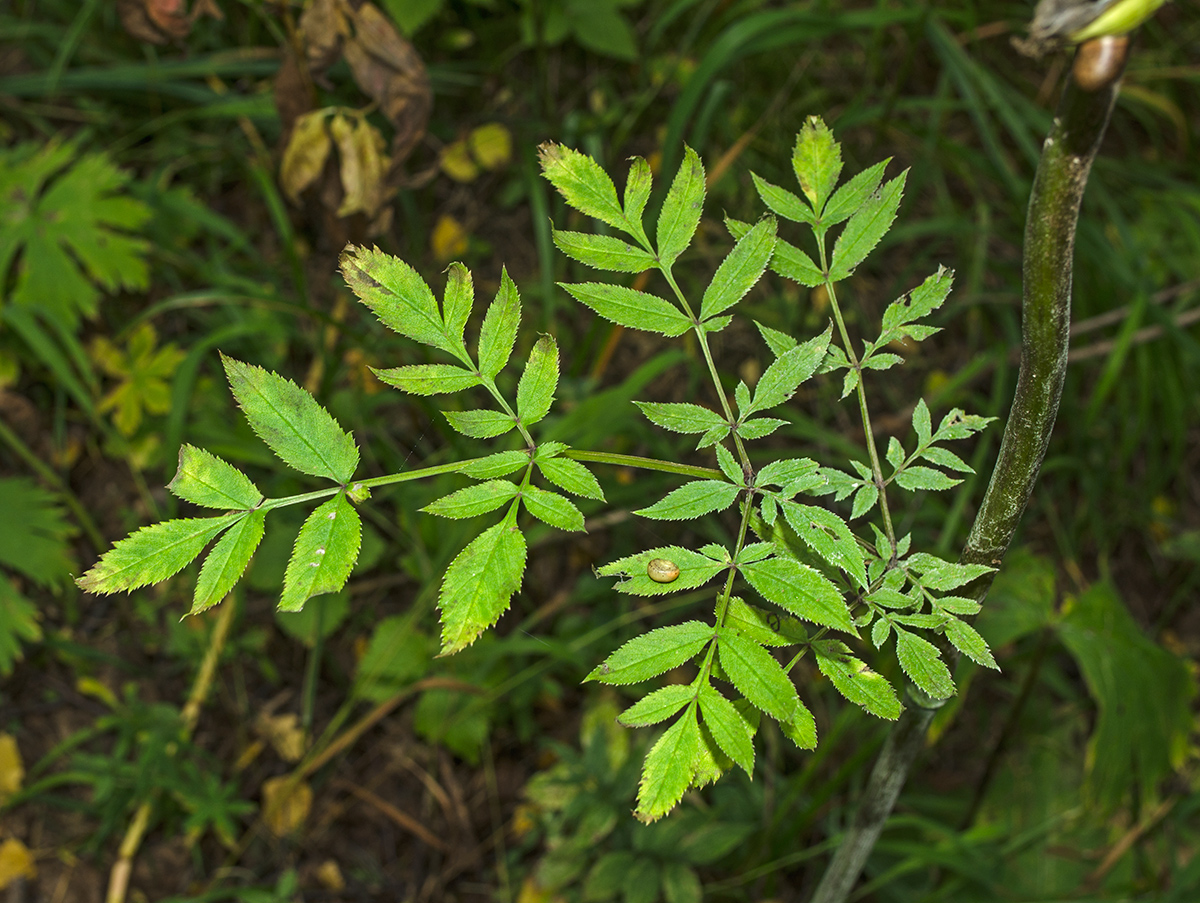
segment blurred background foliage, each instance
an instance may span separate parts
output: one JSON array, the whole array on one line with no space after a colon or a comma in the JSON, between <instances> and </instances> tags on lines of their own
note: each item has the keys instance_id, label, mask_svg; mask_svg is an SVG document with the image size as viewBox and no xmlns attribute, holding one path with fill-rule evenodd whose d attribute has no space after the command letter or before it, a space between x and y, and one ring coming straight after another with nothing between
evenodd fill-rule
<instances>
[{"instance_id":1,"label":"blurred background foliage","mask_svg":"<svg viewBox=\"0 0 1200 903\"><path fill-rule=\"evenodd\" d=\"M487 294L507 264L527 303L525 342L552 331L563 351L562 410L547 439L685 461L693 451L639 419L630 399L684 400L701 385L694 350L622 331L567 303L554 283L577 275L552 249L549 222L587 229L536 175L535 146L549 139L580 148L623 175L625 157L646 155L663 184L689 142L710 171L708 212L683 277L694 290L731 246L720 216L757 217L748 171L787 185L791 142L804 116L818 112L836 130L853 173L887 155L911 173L897 228L845 288L854 332L870 331L886 303L942 263L959 271L938 335L889 380L871 383L880 434L905 433L914 400L1003 417L1016 379L1023 208L1067 60L1026 61L1011 48L1033 4L985 0L936 5L908 0L419 0L272 2L265 0L11 0L0 9L0 724L0 883L34 898L96 900L135 812L150 806L129 892L137 899L281 901L293 899L587 901L803 900L812 888L881 743L886 726L840 701L815 670L800 675L822 739L816 753L801 754L767 730L754 781L732 774L650 828L629 817L645 738L614 725L626 695L579 682L637 624L665 624L701 595L652 604L614 594L591 567L651 543L720 541L729 525L718 520L671 529L626 514L673 484L649 473L610 472L583 539L531 528L531 565L513 609L494 632L454 658L433 659L435 581L469 536L469 525L424 518L416 509L458 485L453 477L381 491L364 509L364 549L348 588L293 615L273 611L298 512L280 510L225 623L219 610L183 621L194 573L124 598L81 597L71 581L113 539L178 507L164 489L184 440L250 469L268 496L303 491L237 417L218 368L217 349L300 380L355 434L373 474L444 463L470 453L428 402L384 390L366 368L423 360L423 351L362 316L334 271L345 242L371 242L414 263L435 286L448 260L463 259ZM1195 676L1200 647L1200 120L1200 4L1174 0L1142 31L1088 192L1078 238L1071 362L1060 421L1024 530L978 622L1004 672L959 668L963 693L938 717L922 770L903 794L856 900L1195 900L1200 892ZM963 540L1000 437L994 428L973 449L978 474L953 495L905 499L898 530L948 558ZM856 414L825 384L796 397L777 444L823 460L856 455ZM748 316L803 338L824 328L826 299L769 275L744 304ZM732 383L761 373L763 352L749 320L720 336L720 364ZM221 652L203 711L188 701L208 649ZM896 680L900 671L885 655L872 665Z\"/></svg>"}]
</instances>

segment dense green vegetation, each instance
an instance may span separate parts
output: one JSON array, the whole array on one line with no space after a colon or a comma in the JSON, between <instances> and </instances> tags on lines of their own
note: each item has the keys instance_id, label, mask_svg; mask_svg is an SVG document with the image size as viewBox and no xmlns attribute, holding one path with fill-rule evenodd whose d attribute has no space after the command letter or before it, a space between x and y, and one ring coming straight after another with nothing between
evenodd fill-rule
<instances>
[{"instance_id":1,"label":"dense green vegetation","mask_svg":"<svg viewBox=\"0 0 1200 903\"><path fill-rule=\"evenodd\" d=\"M723 220L755 222L763 209L748 173L791 186L789 151L805 117L819 112L839 136L849 175L891 156L889 175L909 170L897 226L837 293L851 335L870 338L890 302L945 264L958 272L934 341L889 344L908 364L871 382L875 437L913 443L914 399L1003 419L1014 387L1024 207L1066 59L1024 60L1008 44L1029 16L1028 4L625 2L461 0L351 4L194 3L188 18L161 3L29 2L1 11L0 324L0 878L23 872L33 895L92 899L109 880L119 897L184 900L401 899L603 900L805 900L819 876L887 728L841 698L811 661L796 667L821 745L803 753L765 720L750 776L737 770L648 827L630 817L652 731L626 731L614 719L645 690L581 682L617 646L706 598L619 596L592 568L653 547L728 543L737 519L674 524L627 517L679 485L665 473L593 465L608 505L577 535L530 525L525 580L498 628L454 656L436 659L441 578L482 522L433 519L419 510L466 484L455 474L378 489L361 512L361 550L345 588L287 614L274 609L303 510L279 508L245 580L222 605L187 619L199 570L126 596L85 596L71 582L117 539L150 522L197 513L167 492L181 445L204 448L245 470L271 499L314 488L281 468L233 407L218 352L283 374L305 388L359 441L359 476L438 467L476 454L428 399L394 393L368 369L439 362L421 344L385 331L353 297L336 264L347 241L406 259L439 294L449 262L463 260L486 298L502 287L502 265L520 286L526 324L554 337L560 370L547 440L712 467L689 439L653 428L630 400L697 401L713 393L700 349L612 325L555 287L594 278L554 250L551 229L596 230L541 178L535 148L547 140L584 151L618 174L638 154L655 170L654 212L690 145L706 163L708 199L680 286L695 298L733 244ZM872 858L860 897L873 900L1192 899L1197 891L1194 696L1200 549L1200 354L1195 326L1200 253L1195 4L1177 0L1143 29L1085 203L1077 247L1072 357L1058 430L1023 532L976 625L997 655L999 675L959 664L960 694L937 716L926 756ZM754 385L772 361L750 320L801 339L822 333L831 316L830 296L768 273L740 305L746 316L712 341L720 372ZM763 455L866 461L854 408L839 403L841 377L807 382L784 409ZM990 429L958 450L976 472L951 492L903 497L894 532L948 559L961 547L1000 435ZM897 685L904 679L894 652L854 651ZM537 354L532 330L521 332L516 358Z\"/></svg>"}]
</instances>

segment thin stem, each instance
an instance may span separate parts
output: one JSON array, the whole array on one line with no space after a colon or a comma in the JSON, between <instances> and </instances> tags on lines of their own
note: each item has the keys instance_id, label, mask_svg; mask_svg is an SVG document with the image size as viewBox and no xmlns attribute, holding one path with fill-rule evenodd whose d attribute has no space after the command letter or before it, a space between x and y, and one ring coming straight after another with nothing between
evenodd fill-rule
<instances>
[{"instance_id":1,"label":"thin stem","mask_svg":"<svg viewBox=\"0 0 1200 903\"><path fill-rule=\"evenodd\" d=\"M724 474L716 469L630 455L605 452L597 452L574 449L569 449L561 453L563 457L578 461L607 464L617 466L631 467L704 479L725 479Z\"/></svg>"},{"instance_id":2,"label":"thin stem","mask_svg":"<svg viewBox=\"0 0 1200 903\"><path fill-rule=\"evenodd\" d=\"M843 347L851 367L858 375L856 391L863 427L866 447L868 452L873 476L878 493L879 506L885 529L894 560L897 544L886 492L887 483L884 478L872 428L861 366L852 345L836 295L834 283L827 278L825 286ZM824 233L819 230L816 234L822 271L828 273L828 266Z\"/></svg>"},{"instance_id":3,"label":"thin stem","mask_svg":"<svg viewBox=\"0 0 1200 903\"><path fill-rule=\"evenodd\" d=\"M1119 79L1095 92L1083 92L1069 80L1042 152L1031 195L1025 234L1021 365L1014 399L995 469L960 560L998 568L1014 535L1037 478L1053 429L1067 365L1074 241L1083 193L1117 96ZM864 790L856 815L814 895L811 903L845 903L890 814L912 764L925 742L926 731L939 704L915 698L894 726ZM990 587L994 571L966 587L962 594L982 602Z\"/></svg>"}]
</instances>

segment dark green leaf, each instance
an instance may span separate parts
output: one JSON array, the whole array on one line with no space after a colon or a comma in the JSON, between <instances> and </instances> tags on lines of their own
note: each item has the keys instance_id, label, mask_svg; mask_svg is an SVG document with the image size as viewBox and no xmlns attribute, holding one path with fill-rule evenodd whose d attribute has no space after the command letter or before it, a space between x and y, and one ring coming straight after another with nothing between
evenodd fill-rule
<instances>
[{"instance_id":1,"label":"dark green leaf","mask_svg":"<svg viewBox=\"0 0 1200 903\"><path fill-rule=\"evenodd\" d=\"M38 620L38 610L36 605L21 594L7 577L0 575L0 676L11 675L15 662L22 658L21 644L39 642L43 635Z\"/></svg>"},{"instance_id":2,"label":"dark green leaf","mask_svg":"<svg viewBox=\"0 0 1200 903\"><path fill-rule=\"evenodd\" d=\"M685 156L664 201L657 225L658 256L663 266L669 268L691 242L701 218L705 196L705 171L699 156L689 147L685 146Z\"/></svg>"},{"instance_id":3,"label":"dark green leaf","mask_svg":"<svg viewBox=\"0 0 1200 903\"><path fill-rule=\"evenodd\" d=\"M559 361L557 344L552 336L544 335L535 343L518 384L517 397L517 412L523 426L529 426L543 419L552 405L559 378Z\"/></svg>"},{"instance_id":4,"label":"dark green leaf","mask_svg":"<svg viewBox=\"0 0 1200 903\"><path fill-rule=\"evenodd\" d=\"M535 459L538 468L544 477L557 486L577 496L603 501L605 498L602 490L594 475L585 467L577 461L561 457L543 459L539 458Z\"/></svg>"},{"instance_id":5,"label":"dark green leaf","mask_svg":"<svg viewBox=\"0 0 1200 903\"><path fill-rule=\"evenodd\" d=\"M195 589L191 614L197 614L221 602L234 587L245 571L264 534L265 511L250 511L248 515L233 525L215 545L204 562Z\"/></svg>"},{"instance_id":6,"label":"dark green leaf","mask_svg":"<svg viewBox=\"0 0 1200 903\"><path fill-rule=\"evenodd\" d=\"M719 266L704 294L701 302L700 319L706 320L723 312L741 300L760 279L774 250L776 238L776 220L768 216L755 225L737 243L734 248Z\"/></svg>"},{"instance_id":7,"label":"dark green leaf","mask_svg":"<svg viewBox=\"0 0 1200 903\"><path fill-rule=\"evenodd\" d=\"M653 548L641 553L616 560L597 569L596 574L603 577L614 576L624 578L615 587L618 591L639 596L659 595L694 588L704 584L717 574L726 569L727 565L690 550L676 546ZM669 583L659 583L649 577L647 571L650 562L655 559L663 559L673 562L680 571L677 579Z\"/></svg>"},{"instance_id":8,"label":"dark green leaf","mask_svg":"<svg viewBox=\"0 0 1200 903\"><path fill-rule=\"evenodd\" d=\"M0 478L0 560L0 564L22 575L41 587L56 588L67 584L76 568L71 555L71 537L77 532L65 517L57 496L23 477Z\"/></svg>"},{"instance_id":9,"label":"dark green leaf","mask_svg":"<svg viewBox=\"0 0 1200 903\"><path fill-rule=\"evenodd\" d=\"M592 158L564 146L547 143L539 146L539 158L543 173L572 207L587 215L620 229L625 229L625 217L617 198L615 188L610 178Z\"/></svg>"},{"instance_id":10,"label":"dark green leaf","mask_svg":"<svg viewBox=\"0 0 1200 903\"><path fill-rule=\"evenodd\" d=\"M496 453L470 462L466 462L459 466L458 471L473 478L483 480L506 476L529 464L529 454L523 450L511 450Z\"/></svg>"},{"instance_id":11,"label":"dark green leaf","mask_svg":"<svg viewBox=\"0 0 1200 903\"><path fill-rule=\"evenodd\" d=\"M761 178L757 174L751 173L754 185L765 205L778 216L793 222L809 224L817 222L810 205L792 193Z\"/></svg>"},{"instance_id":12,"label":"dark green leaf","mask_svg":"<svg viewBox=\"0 0 1200 903\"><path fill-rule=\"evenodd\" d=\"M885 678L872 670L863 662L853 657L845 644L834 641L814 644L813 648L819 669L825 674L844 697L878 717L894 721L899 717L902 707L893 688Z\"/></svg>"},{"instance_id":13,"label":"dark green leaf","mask_svg":"<svg viewBox=\"0 0 1200 903\"><path fill-rule=\"evenodd\" d=\"M624 711L618 718L619 723L627 727L644 727L659 723L672 717L682 708L696 697L696 688L688 685L673 684L661 688L652 692Z\"/></svg>"},{"instance_id":14,"label":"dark green leaf","mask_svg":"<svg viewBox=\"0 0 1200 903\"><path fill-rule=\"evenodd\" d=\"M955 687L949 671L935 646L927 641L909 632L896 628L897 655L902 668L912 681L927 694L936 699L945 699L954 695Z\"/></svg>"},{"instance_id":15,"label":"dark green leaf","mask_svg":"<svg viewBox=\"0 0 1200 903\"><path fill-rule=\"evenodd\" d=\"M742 412L742 417L772 408L789 400L800 384L812 376L823 359L832 335L832 324L823 333L801 344L779 356L767 369L757 383L752 404Z\"/></svg>"},{"instance_id":16,"label":"dark green leaf","mask_svg":"<svg viewBox=\"0 0 1200 903\"><path fill-rule=\"evenodd\" d=\"M846 278L876 246L892 225L901 199L908 170L883 186L879 193L872 195L849 220L836 242L832 258L829 277L830 281L836 282Z\"/></svg>"},{"instance_id":17,"label":"dark green leaf","mask_svg":"<svg viewBox=\"0 0 1200 903\"><path fill-rule=\"evenodd\" d=\"M620 239L610 236L554 230L553 237L555 245L567 256L595 269L623 273L640 273L655 266L658 262L653 255Z\"/></svg>"},{"instance_id":18,"label":"dark green leaf","mask_svg":"<svg viewBox=\"0 0 1200 903\"><path fill-rule=\"evenodd\" d=\"M703 684L700 693L700 706L704 721L721 750L749 775L753 775L754 753L752 739L754 731L740 712L722 695L709 684Z\"/></svg>"},{"instance_id":19,"label":"dark green leaf","mask_svg":"<svg viewBox=\"0 0 1200 903\"><path fill-rule=\"evenodd\" d=\"M76 581L82 590L95 594L109 594L160 582L174 575L199 555L205 546L219 533L247 514L242 511L217 517L170 520L143 528L115 544L89 571Z\"/></svg>"},{"instance_id":20,"label":"dark green leaf","mask_svg":"<svg viewBox=\"0 0 1200 903\"><path fill-rule=\"evenodd\" d=\"M527 486L522 491L523 505L529 513L546 523L566 531L584 531L584 517L577 507L562 495L532 486Z\"/></svg>"},{"instance_id":21,"label":"dark green leaf","mask_svg":"<svg viewBox=\"0 0 1200 903\"><path fill-rule=\"evenodd\" d=\"M667 903L702 903L703 897L703 886L696 872L691 868L683 863L672 861L662 863L662 890Z\"/></svg>"},{"instance_id":22,"label":"dark green leaf","mask_svg":"<svg viewBox=\"0 0 1200 903\"><path fill-rule=\"evenodd\" d=\"M650 421L659 426L672 431L682 433L703 433L715 427L726 425L724 417L706 407L689 403L634 402Z\"/></svg>"},{"instance_id":23,"label":"dark green leaf","mask_svg":"<svg viewBox=\"0 0 1200 903\"><path fill-rule=\"evenodd\" d=\"M340 265L345 280L354 293L389 329L416 341L455 354L461 354L461 329L458 337L453 336L444 324L434 295L420 275L405 262L376 249L348 246L341 254Z\"/></svg>"},{"instance_id":24,"label":"dark green leaf","mask_svg":"<svg viewBox=\"0 0 1200 903\"><path fill-rule=\"evenodd\" d=\"M358 465L359 453L353 439L309 393L282 376L222 355L222 359L231 389L254 431L283 462L303 473L330 479L343 484L349 481Z\"/></svg>"},{"instance_id":25,"label":"dark green leaf","mask_svg":"<svg viewBox=\"0 0 1200 903\"><path fill-rule=\"evenodd\" d=\"M579 301L592 309L603 318L623 326L659 333L670 337L679 336L691 328L692 322L673 305L659 297L621 286L599 283L559 284Z\"/></svg>"},{"instance_id":26,"label":"dark green leaf","mask_svg":"<svg viewBox=\"0 0 1200 903\"><path fill-rule=\"evenodd\" d=\"M828 228L845 220L857 212L870 197L876 193L881 183L884 170L891 159L890 157L861 172L838 188L830 198L821 216L821 226Z\"/></svg>"},{"instance_id":27,"label":"dark green leaf","mask_svg":"<svg viewBox=\"0 0 1200 903\"><path fill-rule=\"evenodd\" d=\"M739 692L758 709L785 723L793 718L799 702L795 687L772 655L758 643L724 627L719 634L718 652L722 668Z\"/></svg>"},{"instance_id":28,"label":"dark green leaf","mask_svg":"<svg viewBox=\"0 0 1200 903\"><path fill-rule=\"evenodd\" d=\"M724 622L726 627L733 629L763 646L784 646L807 642L808 633L798 619L788 616L782 616L773 611L768 611L746 603L738 597L731 597Z\"/></svg>"},{"instance_id":29,"label":"dark green leaf","mask_svg":"<svg viewBox=\"0 0 1200 903\"><path fill-rule=\"evenodd\" d=\"M440 591L438 604L442 621L442 656L454 653L471 644L482 632L495 623L509 605L511 597L520 586L526 560L526 545L524 537L509 517L477 537L455 558L448 569Z\"/></svg>"},{"instance_id":30,"label":"dark green leaf","mask_svg":"<svg viewBox=\"0 0 1200 903\"><path fill-rule=\"evenodd\" d=\"M516 427L516 421L513 416L502 412L487 410L474 410L459 412L442 412L452 427L458 432L473 438L492 438L508 432Z\"/></svg>"},{"instance_id":31,"label":"dark green leaf","mask_svg":"<svg viewBox=\"0 0 1200 903\"><path fill-rule=\"evenodd\" d=\"M793 168L803 191L812 203L815 210L819 215L836 184L842 167L840 147L821 118L817 116L809 116L797 137L792 159Z\"/></svg>"},{"instance_id":32,"label":"dark green leaf","mask_svg":"<svg viewBox=\"0 0 1200 903\"><path fill-rule=\"evenodd\" d=\"M700 652L715 635L714 627L699 621L690 621L677 625L656 629L630 640L613 653L587 676L586 680L597 680L605 684L618 685L637 683L649 679L679 666Z\"/></svg>"},{"instance_id":33,"label":"dark green leaf","mask_svg":"<svg viewBox=\"0 0 1200 903\"><path fill-rule=\"evenodd\" d=\"M659 739L648 754L644 763L635 816L645 823L651 823L668 813L679 801L692 782L693 776L692 763L701 744L701 736L694 706L689 708Z\"/></svg>"},{"instance_id":34,"label":"dark green leaf","mask_svg":"<svg viewBox=\"0 0 1200 903\"><path fill-rule=\"evenodd\" d=\"M481 328L479 344L479 370L485 379L491 380L506 366L511 355L521 317L521 304L517 289L504 268L501 275L500 285L495 298L488 308Z\"/></svg>"},{"instance_id":35,"label":"dark green leaf","mask_svg":"<svg viewBox=\"0 0 1200 903\"><path fill-rule=\"evenodd\" d=\"M846 604L837 588L816 570L789 558L773 558L749 564L740 568L747 581L766 599L805 620L844 631L857 636Z\"/></svg>"},{"instance_id":36,"label":"dark green leaf","mask_svg":"<svg viewBox=\"0 0 1200 903\"><path fill-rule=\"evenodd\" d=\"M424 396L456 392L481 384L480 375L458 366L442 364L420 364L384 369L370 368L375 376L385 383L413 395Z\"/></svg>"},{"instance_id":37,"label":"dark green leaf","mask_svg":"<svg viewBox=\"0 0 1200 903\"><path fill-rule=\"evenodd\" d=\"M741 490L734 484L716 480L697 480L685 484L674 490L661 500L653 505L634 512L644 517L660 520L692 520L712 512L724 510L733 504Z\"/></svg>"},{"instance_id":38,"label":"dark green leaf","mask_svg":"<svg viewBox=\"0 0 1200 903\"><path fill-rule=\"evenodd\" d=\"M422 511L439 516L455 519L469 518L495 510L513 499L518 494L518 487L510 481L497 479L471 486L449 494L425 506Z\"/></svg>"},{"instance_id":39,"label":"dark green leaf","mask_svg":"<svg viewBox=\"0 0 1200 903\"><path fill-rule=\"evenodd\" d=\"M256 507L263 499L263 495L244 473L221 459L202 449L185 444L180 447L177 473L167 487L176 496L197 505L219 509L250 509Z\"/></svg>"},{"instance_id":40,"label":"dark green leaf","mask_svg":"<svg viewBox=\"0 0 1200 903\"><path fill-rule=\"evenodd\" d=\"M359 516L342 491L336 496L315 509L301 528L285 573L283 591L279 606L281 611L298 611L313 596L339 591L344 585L357 559L361 541L361 524Z\"/></svg>"}]
</instances>

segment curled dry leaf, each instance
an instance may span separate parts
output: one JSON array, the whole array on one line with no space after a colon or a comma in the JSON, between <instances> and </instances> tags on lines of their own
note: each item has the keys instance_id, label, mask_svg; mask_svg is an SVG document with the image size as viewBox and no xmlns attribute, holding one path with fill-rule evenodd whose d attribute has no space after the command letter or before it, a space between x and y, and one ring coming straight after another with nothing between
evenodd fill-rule
<instances>
[{"instance_id":1,"label":"curled dry leaf","mask_svg":"<svg viewBox=\"0 0 1200 903\"><path fill-rule=\"evenodd\" d=\"M373 219L392 192L385 189L384 180L389 161L384 149L384 139L375 128L363 119L352 119L338 113L332 120L330 127L339 152L341 178L344 196L336 215L343 217L360 212Z\"/></svg>"},{"instance_id":2,"label":"curled dry leaf","mask_svg":"<svg viewBox=\"0 0 1200 903\"><path fill-rule=\"evenodd\" d=\"M322 109L307 113L298 118L285 148L280 171L281 186L289 199L296 203L301 192L315 181L323 169L332 149L332 142L326 126L327 110Z\"/></svg>"},{"instance_id":3,"label":"curled dry leaf","mask_svg":"<svg viewBox=\"0 0 1200 903\"><path fill-rule=\"evenodd\" d=\"M291 776L283 775L266 780L262 786L263 810L263 818L269 829L279 838L298 832L310 812L313 798L313 791L308 783L302 781L293 784Z\"/></svg>"}]
</instances>

